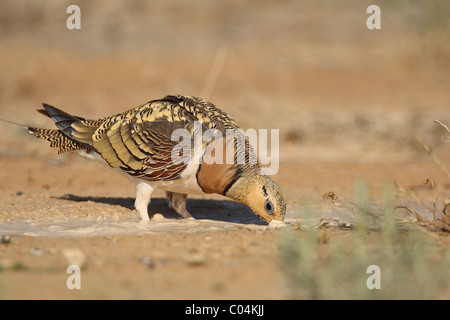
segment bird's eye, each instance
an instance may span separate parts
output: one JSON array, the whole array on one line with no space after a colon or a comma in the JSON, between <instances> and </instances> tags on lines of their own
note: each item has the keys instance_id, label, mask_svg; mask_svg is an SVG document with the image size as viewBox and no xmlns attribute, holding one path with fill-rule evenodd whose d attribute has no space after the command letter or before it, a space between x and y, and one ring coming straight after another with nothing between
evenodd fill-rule
<instances>
[{"instance_id":1,"label":"bird's eye","mask_svg":"<svg viewBox=\"0 0 450 320\"><path fill-rule=\"evenodd\" d=\"M267 199L266 198L265 206L264 204L265 210L266 212L271 215L274 213L274 207L272 203L272 202Z\"/></svg>"}]
</instances>

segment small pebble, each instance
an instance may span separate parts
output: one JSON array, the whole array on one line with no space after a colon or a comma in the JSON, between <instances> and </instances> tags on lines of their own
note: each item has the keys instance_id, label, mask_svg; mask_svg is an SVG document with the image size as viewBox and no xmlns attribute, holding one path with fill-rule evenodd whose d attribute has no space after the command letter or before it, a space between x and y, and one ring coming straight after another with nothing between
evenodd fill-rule
<instances>
[{"instance_id":1,"label":"small pebble","mask_svg":"<svg viewBox=\"0 0 450 320\"><path fill-rule=\"evenodd\" d=\"M277 229L281 228L286 227L289 225L283 221L275 220L271 220L269 224L269 227Z\"/></svg>"},{"instance_id":2,"label":"small pebble","mask_svg":"<svg viewBox=\"0 0 450 320\"><path fill-rule=\"evenodd\" d=\"M11 236L9 235L2 235L1 238L1 243L3 244L7 244L11 243Z\"/></svg>"},{"instance_id":3,"label":"small pebble","mask_svg":"<svg viewBox=\"0 0 450 320\"><path fill-rule=\"evenodd\" d=\"M30 248L30 252L32 255L39 256L43 255L45 253L45 249L35 248Z\"/></svg>"},{"instance_id":4,"label":"small pebble","mask_svg":"<svg viewBox=\"0 0 450 320\"><path fill-rule=\"evenodd\" d=\"M62 254L63 256L66 260L69 265L75 265L81 268L85 267L86 263L86 256L83 251L78 248L66 248L62 250Z\"/></svg>"},{"instance_id":5,"label":"small pebble","mask_svg":"<svg viewBox=\"0 0 450 320\"><path fill-rule=\"evenodd\" d=\"M204 265L206 261L206 257L204 255L198 254L191 254L193 255L188 255L184 257L184 260L187 265L192 266L199 266Z\"/></svg>"},{"instance_id":6,"label":"small pebble","mask_svg":"<svg viewBox=\"0 0 450 320\"><path fill-rule=\"evenodd\" d=\"M165 220L164 216L163 215L159 213L155 213L151 219L153 221L161 221Z\"/></svg>"},{"instance_id":7,"label":"small pebble","mask_svg":"<svg viewBox=\"0 0 450 320\"><path fill-rule=\"evenodd\" d=\"M153 269L155 267L155 263L154 263L153 259L152 259L148 257L143 257L139 259L139 263L140 262L145 265L146 265L151 269Z\"/></svg>"}]
</instances>

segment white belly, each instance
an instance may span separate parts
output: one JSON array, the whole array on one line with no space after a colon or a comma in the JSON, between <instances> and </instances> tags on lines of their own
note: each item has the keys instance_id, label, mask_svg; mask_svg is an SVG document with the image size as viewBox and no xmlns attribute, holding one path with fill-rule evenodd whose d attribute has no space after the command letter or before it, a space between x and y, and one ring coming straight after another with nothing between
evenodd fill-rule
<instances>
[{"instance_id":1,"label":"white belly","mask_svg":"<svg viewBox=\"0 0 450 320\"><path fill-rule=\"evenodd\" d=\"M197 171L199 166L198 161L194 161L188 164L186 168L179 179L168 181L151 181L144 179L130 176L125 172L119 168L111 168L106 162L99 154L95 152L87 153L83 151L78 151L79 155L88 159L100 162L106 165L110 168L123 175L130 179L136 183L145 182L153 188L173 192L189 194L196 194L198 195L205 194L198 184L196 176Z\"/></svg>"},{"instance_id":2,"label":"white belly","mask_svg":"<svg viewBox=\"0 0 450 320\"><path fill-rule=\"evenodd\" d=\"M176 180L168 181L150 181L142 179L136 178L133 179L136 183L144 181L151 186L156 189L174 192L178 193L193 194L201 195L202 194L206 194L202 190L198 185L195 175L193 177L185 178L181 178Z\"/></svg>"}]
</instances>

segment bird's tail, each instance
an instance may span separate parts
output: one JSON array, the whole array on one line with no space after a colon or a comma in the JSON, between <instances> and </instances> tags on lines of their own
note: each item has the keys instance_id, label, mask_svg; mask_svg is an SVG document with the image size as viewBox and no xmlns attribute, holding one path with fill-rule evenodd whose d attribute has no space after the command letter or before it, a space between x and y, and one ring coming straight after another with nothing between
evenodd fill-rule
<instances>
[{"instance_id":1,"label":"bird's tail","mask_svg":"<svg viewBox=\"0 0 450 320\"><path fill-rule=\"evenodd\" d=\"M59 109L45 103L43 103L44 109L38 109L37 111L42 114L54 120L55 124L61 133L67 137L73 140L72 132L73 134L74 129L71 125L75 122L86 120L84 118L71 115Z\"/></svg>"},{"instance_id":2,"label":"bird's tail","mask_svg":"<svg viewBox=\"0 0 450 320\"><path fill-rule=\"evenodd\" d=\"M51 147L59 148L58 153L63 153L69 151L83 150L87 152L95 150L89 143L89 141L84 142L79 140L72 135L75 129L71 126L75 122L85 121L85 119L81 117L71 115L59 109L44 103L43 104L44 109L38 109L38 112L54 120L58 129L43 129L16 123L8 120L0 119L1 121L26 128L28 131L36 137L50 142Z\"/></svg>"},{"instance_id":3,"label":"bird's tail","mask_svg":"<svg viewBox=\"0 0 450 320\"><path fill-rule=\"evenodd\" d=\"M55 124L58 129L44 129L31 127L27 127L28 131L36 137L49 141L51 146L59 149L58 153L63 153L69 151L83 150L89 152L95 148L86 143L81 142L72 135L74 131L72 124L80 121L84 121L85 119L81 117L71 115L59 109L45 103L43 103L44 109L38 109L39 112L55 121Z\"/></svg>"},{"instance_id":4,"label":"bird's tail","mask_svg":"<svg viewBox=\"0 0 450 320\"><path fill-rule=\"evenodd\" d=\"M70 151L83 150L89 152L93 149L77 141L69 138L65 135L59 130L55 129L44 129L31 127L27 127L28 131L36 137L50 142L50 146L59 149L57 153L62 153Z\"/></svg>"}]
</instances>

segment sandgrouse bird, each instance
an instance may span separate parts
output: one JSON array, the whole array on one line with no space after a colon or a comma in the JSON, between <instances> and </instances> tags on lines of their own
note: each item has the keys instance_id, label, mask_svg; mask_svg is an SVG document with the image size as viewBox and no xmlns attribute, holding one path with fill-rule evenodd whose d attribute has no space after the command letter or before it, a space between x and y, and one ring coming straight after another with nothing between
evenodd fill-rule
<instances>
[{"instance_id":1,"label":"sandgrouse bird","mask_svg":"<svg viewBox=\"0 0 450 320\"><path fill-rule=\"evenodd\" d=\"M112 168L124 173L136 183L136 194L135 207L141 220L149 220L148 207L154 189L165 190L170 206L180 215L185 218L192 217L186 209L187 194L217 193L238 201L246 205L261 218L267 222L284 219L286 208L285 200L278 185L268 176L263 174L252 148L247 139L239 145L239 135L230 138L227 132L241 132L235 120L211 103L198 98L178 95L170 95L161 99L152 101L123 113L95 120L90 120L69 114L47 104L43 104L44 109L38 111L54 120L58 129L44 129L28 127L29 132L37 137L51 142L51 147L59 148L59 153L74 151L85 157L105 162ZM180 148L180 140L173 139L173 134L178 128L187 133L189 140L184 142L185 149ZM197 139L199 131L215 130L214 139ZM224 161L206 161L206 155L215 156L216 152ZM222 156L217 152L221 147L223 151Z\"/></svg>"}]
</instances>

